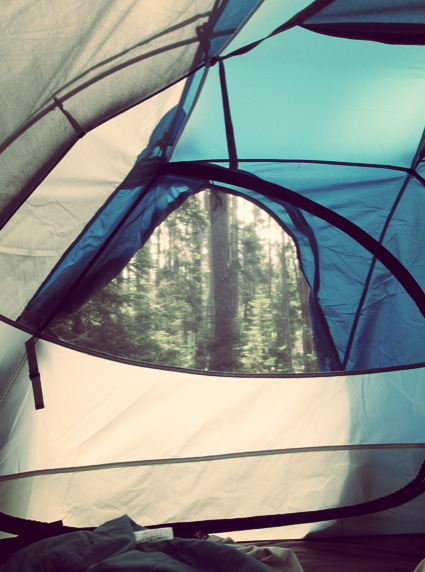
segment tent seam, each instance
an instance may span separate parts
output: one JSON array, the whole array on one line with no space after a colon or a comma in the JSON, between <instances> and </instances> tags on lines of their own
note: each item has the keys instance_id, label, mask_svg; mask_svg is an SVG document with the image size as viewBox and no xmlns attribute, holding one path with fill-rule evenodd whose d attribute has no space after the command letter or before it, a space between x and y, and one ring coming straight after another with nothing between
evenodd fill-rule
<instances>
[{"instance_id":1,"label":"tent seam","mask_svg":"<svg viewBox=\"0 0 425 572\"><path fill-rule=\"evenodd\" d=\"M125 461L113 463L106 463L94 465L87 465L34 470L0 476L0 482L11 481L19 479L38 477L49 475L70 474L103 470L109 470L151 466L183 464L217 461L222 461L245 458L273 456L297 454L334 452L355 451L425 449L425 443L385 443L379 444L335 445L306 447L235 453L229 453L191 457L157 459L153 459L133 461Z\"/></svg>"}]
</instances>

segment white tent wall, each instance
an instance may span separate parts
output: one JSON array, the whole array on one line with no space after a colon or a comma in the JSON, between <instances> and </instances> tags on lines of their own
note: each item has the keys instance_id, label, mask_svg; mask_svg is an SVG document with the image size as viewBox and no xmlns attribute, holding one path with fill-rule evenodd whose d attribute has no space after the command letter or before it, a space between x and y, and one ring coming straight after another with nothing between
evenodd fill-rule
<instances>
[{"instance_id":1,"label":"white tent wall","mask_svg":"<svg viewBox=\"0 0 425 572\"><path fill-rule=\"evenodd\" d=\"M138 155L147 145L152 131L164 114L178 103L184 84L180 82L160 94L93 130L78 142L42 183L23 206L3 229L0 238L0 265L3 275L0 314L12 319L16 319L67 248L122 181L133 166ZM17 290L16 284L23 284L22 288Z\"/></svg>"},{"instance_id":2,"label":"white tent wall","mask_svg":"<svg viewBox=\"0 0 425 572\"><path fill-rule=\"evenodd\" d=\"M286 378L219 377L134 366L87 355L40 340L36 346L46 408L36 411L27 370L24 366L3 402L3 411L15 412L15 420L1 449L0 506L3 512L32 519L50 521L60 519L71 526L93 526L125 513L144 525L193 520L231 518L311 510L359 502L389 494L414 478L425 456L419 428L425 411L425 395L420 383L423 369L365 375ZM397 511L348 520L339 525L339 533L374 534L415 532L424 528L423 502L417 501Z\"/></svg>"},{"instance_id":3,"label":"white tent wall","mask_svg":"<svg viewBox=\"0 0 425 572\"><path fill-rule=\"evenodd\" d=\"M21 406L21 401L24 391L22 388L16 389L16 380L21 377L21 372L27 375L27 380L23 383L28 387L28 371L25 348L25 342L30 338L29 334L12 327L4 323L0 323L0 410L1 414L0 447L3 450L8 440L10 433L16 425L16 414ZM7 407L5 404L7 399Z\"/></svg>"}]
</instances>

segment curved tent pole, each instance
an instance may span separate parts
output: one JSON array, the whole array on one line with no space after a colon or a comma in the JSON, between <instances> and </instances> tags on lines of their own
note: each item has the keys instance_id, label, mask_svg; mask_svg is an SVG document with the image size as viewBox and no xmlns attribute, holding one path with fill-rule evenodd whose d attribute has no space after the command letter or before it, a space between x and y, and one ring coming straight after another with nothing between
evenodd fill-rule
<instances>
[{"instance_id":1,"label":"curved tent pole","mask_svg":"<svg viewBox=\"0 0 425 572\"><path fill-rule=\"evenodd\" d=\"M178 162L165 164L157 175L184 177L201 180L213 181L246 188L268 197L289 203L329 223L348 235L364 247L384 265L398 281L416 304L421 314L425 317L425 293L415 279L399 260L377 240L361 228L341 215L322 205L287 188L265 180L244 171L231 171L225 168L207 163Z\"/></svg>"},{"instance_id":2,"label":"curved tent pole","mask_svg":"<svg viewBox=\"0 0 425 572\"><path fill-rule=\"evenodd\" d=\"M395 508L413 500L425 492L425 462L423 462L416 477L402 488L386 496L354 505L345 506L301 512L229 519L222 519L190 522L170 523L152 526L146 528L160 528L164 526L172 526L175 536L190 537L201 531L206 534L248 530L260 528L269 528L326 521L361 516Z\"/></svg>"}]
</instances>

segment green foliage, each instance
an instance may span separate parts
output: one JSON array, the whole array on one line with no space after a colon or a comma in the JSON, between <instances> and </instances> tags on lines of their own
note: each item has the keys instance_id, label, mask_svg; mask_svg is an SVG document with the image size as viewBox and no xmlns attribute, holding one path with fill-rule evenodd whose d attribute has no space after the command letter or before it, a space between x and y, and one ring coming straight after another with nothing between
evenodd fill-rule
<instances>
[{"instance_id":1,"label":"green foliage","mask_svg":"<svg viewBox=\"0 0 425 572\"><path fill-rule=\"evenodd\" d=\"M273 321L269 319L272 315L272 304L271 300L267 295L264 287L259 287L254 298L249 304L249 318L243 341L241 362L243 371L255 373L266 373L272 371L275 361L273 354L274 347L273 340L274 334Z\"/></svg>"},{"instance_id":2,"label":"green foliage","mask_svg":"<svg viewBox=\"0 0 425 572\"><path fill-rule=\"evenodd\" d=\"M214 323L216 304L225 303L232 316L228 339L233 339L233 370L245 373L294 372L312 371L317 368L306 300L308 290L298 268L295 248L290 239L267 214L242 199L226 201L229 233L221 247L229 250L228 272L220 280L227 283L219 291L212 288L213 279L210 262L218 253L211 250L210 208L202 193L190 198L155 231L147 244L138 252L121 274L72 316L52 324L45 332L75 345L142 362L171 366L207 370L214 361L217 343L217 331L224 340L227 330L218 330Z\"/></svg>"}]
</instances>

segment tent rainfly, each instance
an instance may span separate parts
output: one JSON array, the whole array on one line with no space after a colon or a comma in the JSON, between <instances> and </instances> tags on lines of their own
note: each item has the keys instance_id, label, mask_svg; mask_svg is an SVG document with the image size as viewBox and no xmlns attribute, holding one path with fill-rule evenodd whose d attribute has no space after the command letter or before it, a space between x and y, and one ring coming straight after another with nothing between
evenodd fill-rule
<instances>
[{"instance_id":1,"label":"tent rainfly","mask_svg":"<svg viewBox=\"0 0 425 572\"><path fill-rule=\"evenodd\" d=\"M6 522L17 518L45 522L62 521L67 527L95 527L124 513L144 526L170 525L182 535L286 526L280 535L313 533L355 535L425 533L424 486L425 428L425 188L425 2L421 0L162 0L53 0L0 0L2 27L0 43L0 265L0 510ZM92 348L80 313L103 295L105 314L110 301L103 293L117 280L134 272L134 260L179 211L205 222L205 212L188 204L207 205L205 198L222 196L255 207L293 242L293 262L309 296L307 316L315 350L315 370L244 369L161 361L136 338L132 342L139 354L126 354L121 332L116 334L95 314L109 346ZM166 342L185 355L189 342L175 332ZM260 312L273 337L279 336L269 311ZM152 292L141 286L137 304L149 297L153 312ZM136 310L126 309L128 323L138 320ZM194 288L187 304L197 307ZM230 344L217 333L215 343Z\"/></svg>"}]
</instances>

